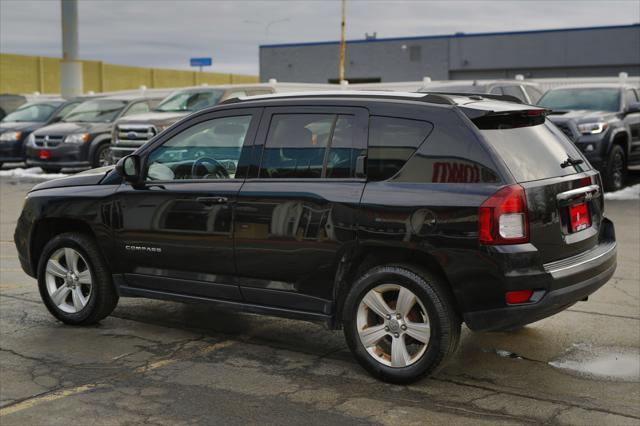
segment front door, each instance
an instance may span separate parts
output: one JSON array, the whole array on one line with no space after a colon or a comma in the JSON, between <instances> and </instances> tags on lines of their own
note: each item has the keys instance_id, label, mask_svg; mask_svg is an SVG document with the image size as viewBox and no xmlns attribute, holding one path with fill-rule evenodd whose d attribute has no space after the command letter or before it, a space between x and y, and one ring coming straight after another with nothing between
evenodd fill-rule
<instances>
[{"instance_id":1,"label":"front door","mask_svg":"<svg viewBox=\"0 0 640 426\"><path fill-rule=\"evenodd\" d=\"M125 285L153 291L174 292L195 296L237 300L242 299L232 276L235 272L233 245L233 207L244 178L242 163L243 144L252 142L259 118L259 110L246 110L230 111L194 118L173 131L149 151L143 153L146 172L145 185L138 188L124 183L117 192L115 206L118 219L114 224L117 258L122 260L117 270L124 272Z\"/></svg>"},{"instance_id":2,"label":"front door","mask_svg":"<svg viewBox=\"0 0 640 426\"><path fill-rule=\"evenodd\" d=\"M235 219L235 237L237 274L246 302L328 314L331 309L332 287L338 265L343 253L355 243L357 213L365 179L355 177L357 158L366 152L367 110L355 108L318 107L282 107L265 109L254 147L250 174L239 194Z\"/></svg>"}]
</instances>

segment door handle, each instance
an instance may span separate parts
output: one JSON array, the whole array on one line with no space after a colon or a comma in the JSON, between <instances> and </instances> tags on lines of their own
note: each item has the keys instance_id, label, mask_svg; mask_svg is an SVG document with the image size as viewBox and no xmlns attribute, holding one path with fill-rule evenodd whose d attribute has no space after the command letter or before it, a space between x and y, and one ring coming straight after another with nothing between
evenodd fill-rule
<instances>
[{"instance_id":1,"label":"door handle","mask_svg":"<svg viewBox=\"0 0 640 426\"><path fill-rule=\"evenodd\" d=\"M218 196L215 196L211 197L200 197L196 198L196 201L206 205L221 204L229 202L227 197Z\"/></svg>"}]
</instances>

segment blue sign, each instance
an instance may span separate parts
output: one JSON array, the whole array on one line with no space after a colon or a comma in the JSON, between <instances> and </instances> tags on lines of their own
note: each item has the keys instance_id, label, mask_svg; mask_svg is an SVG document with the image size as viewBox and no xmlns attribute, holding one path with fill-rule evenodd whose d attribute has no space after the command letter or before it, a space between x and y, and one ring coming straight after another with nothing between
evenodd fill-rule
<instances>
[{"instance_id":1,"label":"blue sign","mask_svg":"<svg viewBox=\"0 0 640 426\"><path fill-rule=\"evenodd\" d=\"M210 57L201 57L199 58L190 58L190 65L194 67L199 66L197 67L207 66L211 66L212 64L212 58Z\"/></svg>"}]
</instances>

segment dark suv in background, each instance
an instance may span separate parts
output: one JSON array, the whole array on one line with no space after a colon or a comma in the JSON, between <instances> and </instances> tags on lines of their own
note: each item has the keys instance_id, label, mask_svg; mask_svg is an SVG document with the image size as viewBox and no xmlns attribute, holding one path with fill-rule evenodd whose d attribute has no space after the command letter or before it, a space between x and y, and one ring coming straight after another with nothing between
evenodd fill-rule
<instances>
[{"instance_id":1,"label":"dark suv in background","mask_svg":"<svg viewBox=\"0 0 640 426\"><path fill-rule=\"evenodd\" d=\"M21 162L25 161L26 155L25 143L31 133L40 128L59 121L82 101L78 99L74 100L66 101L62 99L47 99L49 100L28 103L20 107L3 118L0 122L0 166L6 162Z\"/></svg>"},{"instance_id":2,"label":"dark suv in background","mask_svg":"<svg viewBox=\"0 0 640 426\"><path fill-rule=\"evenodd\" d=\"M549 118L574 142L594 167L601 172L606 190L617 190L624 187L628 166L640 164L640 98L637 88L618 84L601 84L561 87L548 90L538 104L553 110Z\"/></svg>"},{"instance_id":3,"label":"dark suv in background","mask_svg":"<svg viewBox=\"0 0 640 426\"><path fill-rule=\"evenodd\" d=\"M138 95L118 95L88 100L78 105L65 116L60 122L46 126L34 132L29 136L26 149L27 165L41 167L45 172L52 173L57 172L64 168L90 168L106 165L112 162L110 151L111 133L114 121L121 117L139 114L150 111L158 104L161 98L151 97L142 97Z\"/></svg>"},{"instance_id":4,"label":"dark suv in background","mask_svg":"<svg viewBox=\"0 0 640 426\"><path fill-rule=\"evenodd\" d=\"M545 118L547 110L505 100L506 96L468 96L378 92L319 93L245 98L192 114L119 162L114 171L96 170L37 185L27 196L14 236L22 268L37 280L42 298L51 313L66 324L93 324L111 313L121 295L203 303L219 308L324 322L333 329L343 328L349 346L359 362L376 377L398 383L413 381L433 371L457 348L462 320L473 330L504 330L536 321L560 311L592 294L613 275L616 265L616 246L613 223L605 218L600 178L571 142Z\"/></svg>"},{"instance_id":5,"label":"dark suv in background","mask_svg":"<svg viewBox=\"0 0 640 426\"><path fill-rule=\"evenodd\" d=\"M234 85L230 86L202 87L180 90L168 96L151 112L133 117L124 117L118 120L114 126L112 138L112 153L115 161L133 152L153 137L177 121L189 114L218 104L228 99L246 96L262 95L273 93L273 89L266 86L244 86Z\"/></svg>"}]
</instances>

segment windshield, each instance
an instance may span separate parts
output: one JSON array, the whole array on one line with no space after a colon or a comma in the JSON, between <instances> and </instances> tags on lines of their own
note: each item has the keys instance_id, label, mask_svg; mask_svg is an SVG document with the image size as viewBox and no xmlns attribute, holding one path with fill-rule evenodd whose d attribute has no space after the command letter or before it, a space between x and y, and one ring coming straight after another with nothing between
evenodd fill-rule
<instances>
[{"instance_id":1,"label":"windshield","mask_svg":"<svg viewBox=\"0 0 640 426\"><path fill-rule=\"evenodd\" d=\"M183 92L175 94L164 100L154 111L169 112L187 111L191 112L216 105L219 101L223 94L223 90L207 90L209 91L197 92Z\"/></svg>"},{"instance_id":2,"label":"windshield","mask_svg":"<svg viewBox=\"0 0 640 426\"><path fill-rule=\"evenodd\" d=\"M102 100L92 100L84 102L79 105L66 115L63 121L68 122L110 122L114 120L120 112L126 106L126 101L100 99Z\"/></svg>"},{"instance_id":3,"label":"windshield","mask_svg":"<svg viewBox=\"0 0 640 426\"><path fill-rule=\"evenodd\" d=\"M538 105L549 108L553 110L592 110L617 112L620 107L620 90L615 88L575 88L571 89L557 89L546 92L538 102Z\"/></svg>"},{"instance_id":4,"label":"windshield","mask_svg":"<svg viewBox=\"0 0 640 426\"><path fill-rule=\"evenodd\" d=\"M56 109L58 105L39 103L41 104L33 104L24 106L9 114L2 119L3 122L46 122L51 116Z\"/></svg>"}]
</instances>

